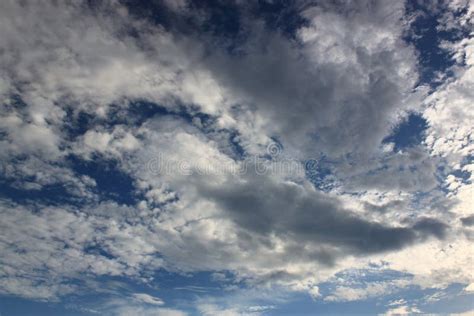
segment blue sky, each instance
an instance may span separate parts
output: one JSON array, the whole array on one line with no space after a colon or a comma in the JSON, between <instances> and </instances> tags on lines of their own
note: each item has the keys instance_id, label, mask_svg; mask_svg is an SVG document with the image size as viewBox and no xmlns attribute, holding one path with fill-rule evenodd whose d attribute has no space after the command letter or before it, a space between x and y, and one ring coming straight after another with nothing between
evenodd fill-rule
<instances>
[{"instance_id":1,"label":"blue sky","mask_svg":"<svg viewBox=\"0 0 474 316\"><path fill-rule=\"evenodd\" d=\"M413 314L468 315L474 311L473 241L474 237L473 189L474 153L473 109L473 1L191 1L187 0L66 2L3 2L0 6L0 94L2 98L0 128L0 315L396 315Z\"/></svg>"}]
</instances>

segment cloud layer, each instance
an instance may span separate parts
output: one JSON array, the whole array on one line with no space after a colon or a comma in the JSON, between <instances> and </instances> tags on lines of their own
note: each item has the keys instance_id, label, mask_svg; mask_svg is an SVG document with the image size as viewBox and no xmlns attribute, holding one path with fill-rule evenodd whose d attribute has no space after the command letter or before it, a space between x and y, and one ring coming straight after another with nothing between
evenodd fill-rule
<instances>
[{"instance_id":1,"label":"cloud layer","mask_svg":"<svg viewBox=\"0 0 474 316\"><path fill-rule=\"evenodd\" d=\"M210 272L235 301L244 305L232 305L220 297L201 296L192 303L197 314L260 314L274 309L273 303L254 302L243 293L257 291L263 300L270 289L284 298L292 293L309 293L315 300L349 301L384 295L409 287L445 289L454 283L472 287L473 193L473 78L472 3L461 1L416 7L404 2L360 0L341 3L303 1L283 8L279 20L255 3L233 3L210 6L182 1L164 1L143 12L124 1L82 2L30 2L4 1L0 6L0 88L1 102L0 139L1 176L0 225L0 294L53 302L91 292L111 294L112 299L88 311L116 315L184 315L186 306L172 306L159 295L98 287L101 278L122 278L153 290L161 283L157 270L182 275ZM449 56L451 66L435 82L422 82L423 55L416 43L408 40L415 32L412 26L425 15L436 16L437 31L458 34L440 42L437 48ZM361 286L337 275L355 269L373 269L375 263L381 276L388 269L411 277ZM408 145L397 144L397 132L412 114L427 124L422 130L410 130L417 141ZM332 293L321 293L320 286L333 283ZM399 306L392 310L417 311L416 306ZM218 18L230 12L228 25ZM289 160L292 168L282 169Z\"/></svg>"}]
</instances>

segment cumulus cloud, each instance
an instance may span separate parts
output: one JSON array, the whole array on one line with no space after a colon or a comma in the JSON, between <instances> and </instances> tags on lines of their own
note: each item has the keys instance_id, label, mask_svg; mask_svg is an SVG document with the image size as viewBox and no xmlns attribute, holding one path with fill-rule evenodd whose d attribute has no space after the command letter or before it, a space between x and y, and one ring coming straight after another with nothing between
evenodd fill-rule
<instances>
[{"instance_id":1,"label":"cumulus cloud","mask_svg":"<svg viewBox=\"0 0 474 316\"><path fill-rule=\"evenodd\" d=\"M92 288L89 281L101 276L122 277L151 286L159 268L172 273L216 272L216 280L232 288L244 285L254 289L279 289L283 292L307 292L315 299L331 301L353 301L379 296L413 284L426 289L447 286L452 283L473 284L471 242L474 238L472 205L473 153L472 38L461 36L472 22L472 7L462 1L429 9L447 12L439 17L440 29L459 29L460 39L439 44L453 55L452 75L434 89L419 84L419 57L414 46L404 39L412 18L407 16L404 2L360 0L339 4L330 1L296 6L298 16L304 20L291 36L268 27L263 17L252 15L253 5L237 3L239 19L238 49L233 50L219 34L205 27L213 15L184 1L162 3L174 16L208 31L187 31L185 22L167 25L136 14L122 2L105 1L93 7L87 2L3 2L0 6L0 67L4 70L0 78L1 111L0 130L1 182L9 186L0 203L0 293L42 300L54 300ZM365 268L372 262L384 262L392 270L414 275L408 280L367 284L361 288L342 282L326 297L318 284L334 281L334 275L350 268ZM96 178L77 166L76 162L113 162L129 181L131 200L126 206L102 195ZM109 301L99 311L116 315L186 315L182 310L167 307L168 302L144 292L134 292L126 297ZM428 122L420 143L400 150L383 142L408 113L415 113ZM255 315L274 308L256 301L244 306L224 305L210 299L197 301L196 309L202 314ZM291 160L301 172L260 172L285 160ZM59 187L68 200L46 194L51 187ZM416 308L403 305L390 311L394 313L417 312ZM309 157L318 170L307 170ZM35 199L32 190L47 199Z\"/></svg>"},{"instance_id":2,"label":"cumulus cloud","mask_svg":"<svg viewBox=\"0 0 474 316\"><path fill-rule=\"evenodd\" d=\"M164 303L159 299L144 293L135 293L132 300L126 298L114 299L109 300L103 303L102 306L96 307L96 312L105 315L114 315L125 316L129 315L160 316L185 316L189 313L176 309L161 307L157 307Z\"/></svg>"}]
</instances>

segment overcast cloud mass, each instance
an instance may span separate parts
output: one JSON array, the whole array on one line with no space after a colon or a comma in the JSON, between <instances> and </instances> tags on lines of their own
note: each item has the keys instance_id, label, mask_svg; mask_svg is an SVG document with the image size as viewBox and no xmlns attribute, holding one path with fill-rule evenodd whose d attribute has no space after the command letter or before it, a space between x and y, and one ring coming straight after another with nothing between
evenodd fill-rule
<instances>
[{"instance_id":1,"label":"overcast cloud mass","mask_svg":"<svg viewBox=\"0 0 474 316\"><path fill-rule=\"evenodd\" d=\"M199 315L451 314L468 315L474 312L474 186L474 2L470 0L439 1L435 0L248 1L128 0L92 1L2 0L0 6L0 315Z\"/></svg>"}]
</instances>

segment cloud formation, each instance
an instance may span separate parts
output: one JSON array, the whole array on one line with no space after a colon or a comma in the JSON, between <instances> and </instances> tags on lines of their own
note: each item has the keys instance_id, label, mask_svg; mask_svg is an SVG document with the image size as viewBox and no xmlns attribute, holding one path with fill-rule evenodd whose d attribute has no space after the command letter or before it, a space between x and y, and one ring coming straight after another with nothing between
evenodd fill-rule
<instances>
[{"instance_id":1,"label":"cloud formation","mask_svg":"<svg viewBox=\"0 0 474 316\"><path fill-rule=\"evenodd\" d=\"M35 300L59 302L70 296L94 292L110 295L106 303L89 310L112 315L185 315L189 305L172 306L160 293L160 271L181 276L209 272L225 291L243 306L224 303L222 297L201 296L194 300L194 310L201 314L259 314L276 308L265 293L274 290L277 305L292 293L308 293L313 299L331 302L363 300L412 287L438 289L459 283L472 288L473 188L473 82L472 2L462 1L414 8L405 2L359 0L346 2L304 1L285 7L278 23L259 5L239 2L209 6L183 1L163 1L143 13L126 1L80 2L30 2L4 1L0 6L0 82L1 110L0 131L1 185L0 216L0 293ZM412 29L420 17L433 14L439 32L455 33L437 46L451 58L445 74L440 73L436 86L422 82L423 55L407 34L419 34ZM374 262L394 271L412 276L407 279L358 285L347 277L334 281L344 271L371 269ZM417 142L404 146L393 143L399 126L412 114L427 124L417 135ZM101 278L125 279L148 290L135 291L96 286ZM259 167L269 168L290 160L301 172L259 172ZM417 312L417 307L404 301L389 312ZM165 173L160 163L172 163L179 168ZM324 284L335 284L331 294L321 290ZM218 18L232 10L228 25ZM246 296L247 290L263 300L255 301Z\"/></svg>"}]
</instances>

